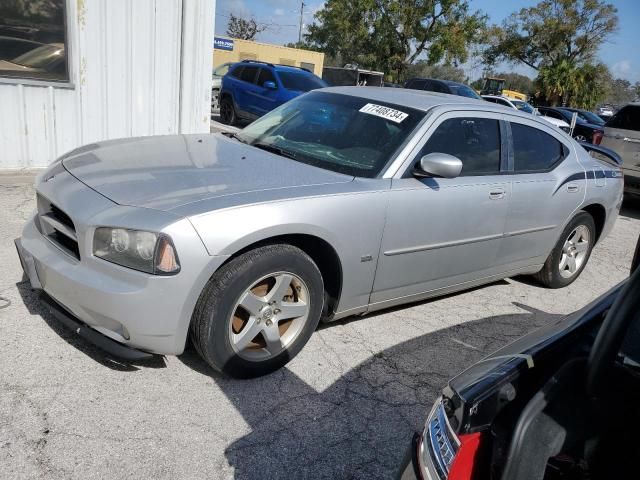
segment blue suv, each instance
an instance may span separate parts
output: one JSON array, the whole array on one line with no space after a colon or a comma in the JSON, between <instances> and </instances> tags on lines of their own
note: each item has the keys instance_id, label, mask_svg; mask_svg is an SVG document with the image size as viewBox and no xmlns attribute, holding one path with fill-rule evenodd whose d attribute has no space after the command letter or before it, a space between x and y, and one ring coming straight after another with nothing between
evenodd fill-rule
<instances>
[{"instance_id":1,"label":"blue suv","mask_svg":"<svg viewBox=\"0 0 640 480\"><path fill-rule=\"evenodd\" d=\"M220 116L223 123L231 125L235 124L240 120L253 120L265 114L284 103L308 91L328 86L324 81L305 68L281 65L245 60L231 66L227 74L223 77L220 95Z\"/></svg>"}]
</instances>

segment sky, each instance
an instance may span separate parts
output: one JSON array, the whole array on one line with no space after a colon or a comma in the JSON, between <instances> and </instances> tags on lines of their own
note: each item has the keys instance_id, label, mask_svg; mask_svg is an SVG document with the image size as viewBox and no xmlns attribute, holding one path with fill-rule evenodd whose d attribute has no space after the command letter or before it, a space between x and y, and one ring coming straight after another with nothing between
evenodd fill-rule
<instances>
[{"instance_id":1,"label":"sky","mask_svg":"<svg viewBox=\"0 0 640 480\"><path fill-rule=\"evenodd\" d=\"M216 0L216 35L225 35L229 15L233 13L244 18L255 18L259 23L270 24L269 28L257 36L258 41L277 44L283 44L297 41L300 17L300 0ZM599 50L599 59L609 67L614 77L627 79L633 83L640 80L640 54L638 48L640 37L638 30L640 23L640 0L609 0L618 8L619 28ZM505 17L521 8L535 5L539 1L513 0L507 2L503 0L470 0L470 5L473 10L481 10L489 16L490 23L500 23ZM312 23L315 12L322 8L323 0L305 0L303 24ZM505 71L513 71L535 77L534 71L526 66L518 65L502 65L497 69ZM482 68L470 62L463 67L472 81L482 76Z\"/></svg>"}]
</instances>

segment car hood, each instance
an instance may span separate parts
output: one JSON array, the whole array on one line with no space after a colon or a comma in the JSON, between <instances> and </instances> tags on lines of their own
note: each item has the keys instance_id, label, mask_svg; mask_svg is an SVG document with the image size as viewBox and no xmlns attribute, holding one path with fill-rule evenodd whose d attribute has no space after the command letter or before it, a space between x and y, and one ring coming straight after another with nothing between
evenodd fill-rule
<instances>
[{"instance_id":1,"label":"car hood","mask_svg":"<svg viewBox=\"0 0 640 480\"><path fill-rule=\"evenodd\" d=\"M167 211L183 205L217 197L268 190L350 182L353 177L307 165L244 144L219 134L144 137L107 141L81 147L63 156L62 163L67 171L86 185L118 204L163 210Z\"/></svg>"}]
</instances>

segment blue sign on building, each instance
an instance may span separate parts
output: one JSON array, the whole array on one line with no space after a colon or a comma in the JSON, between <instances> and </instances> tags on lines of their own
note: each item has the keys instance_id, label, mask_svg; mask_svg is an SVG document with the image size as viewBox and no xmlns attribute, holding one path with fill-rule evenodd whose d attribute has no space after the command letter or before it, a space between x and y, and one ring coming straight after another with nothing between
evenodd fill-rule
<instances>
[{"instance_id":1,"label":"blue sign on building","mask_svg":"<svg viewBox=\"0 0 640 480\"><path fill-rule=\"evenodd\" d=\"M214 37L214 48L222 50L233 51L234 47L234 41L231 39L224 38L218 37Z\"/></svg>"}]
</instances>

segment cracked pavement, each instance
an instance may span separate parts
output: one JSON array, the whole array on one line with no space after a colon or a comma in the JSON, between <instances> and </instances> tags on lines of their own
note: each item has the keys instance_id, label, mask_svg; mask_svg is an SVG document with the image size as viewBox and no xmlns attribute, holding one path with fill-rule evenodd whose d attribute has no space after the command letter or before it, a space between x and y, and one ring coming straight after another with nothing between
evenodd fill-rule
<instances>
[{"instance_id":1,"label":"cracked pavement","mask_svg":"<svg viewBox=\"0 0 640 480\"><path fill-rule=\"evenodd\" d=\"M391 478L395 473L414 432L422 428L427 410L447 379L492 351L526 333L580 307L626 277L640 227L640 202L627 201L611 235L597 246L582 276L571 287L550 291L518 277L454 295L322 326L301 353L285 368L269 376L249 381L230 380L210 370L190 348L182 357L157 358L131 365L109 357L64 329L43 307L24 281L13 243L29 213L35 208L33 187L27 183L11 183L0 178L0 263L0 295L12 303L4 309L0 301L0 477L17 479L168 478L210 479L289 478Z\"/></svg>"}]
</instances>

